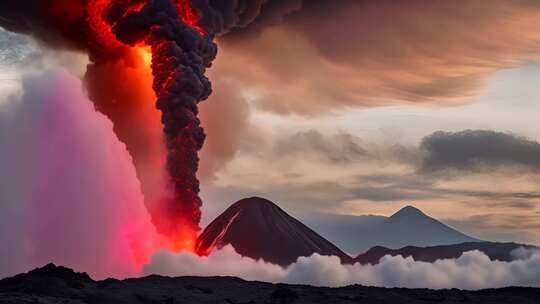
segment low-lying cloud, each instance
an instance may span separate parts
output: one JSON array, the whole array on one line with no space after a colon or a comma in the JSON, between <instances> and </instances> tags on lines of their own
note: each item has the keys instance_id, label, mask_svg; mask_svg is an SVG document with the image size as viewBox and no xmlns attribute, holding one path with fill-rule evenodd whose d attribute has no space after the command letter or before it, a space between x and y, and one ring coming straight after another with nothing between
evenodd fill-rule
<instances>
[{"instance_id":1,"label":"low-lying cloud","mask_svg":"<svg viewBox=\"0 0 540 304\"><path fill-rule=\"evenodd\" d=\"M323 256L316 254L309 257L300 257L297 262L285 268L249 258L240 256L230 245L205 257L199 257L190 253L173 253L166 251L158 252L144 268L144 274L157 274L169 276L236 276L248 280L253 280L336 287L357 284L372 286L444 289L442 288L478 289L511 286L540 286L540 253L520 251L516 253L516 260L509 262L492 261L484 253L477 251L467 252L457 259L439 260L433 263L419 262L410 257L394 256L384 256L377 265L341 265L339 258L334 256Z\"/></svg>"}]
</instances>

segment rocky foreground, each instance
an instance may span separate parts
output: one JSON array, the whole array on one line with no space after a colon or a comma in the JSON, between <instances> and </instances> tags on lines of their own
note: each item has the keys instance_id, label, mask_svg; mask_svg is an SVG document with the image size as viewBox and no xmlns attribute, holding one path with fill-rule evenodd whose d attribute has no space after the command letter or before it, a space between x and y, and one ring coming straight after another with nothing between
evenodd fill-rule
<instances>
[{"instance_id":1,"label":"rocky foreground","mask_svg":"<svg viewBox=\"0 0 540 304\"><path fill-rule=\"evenodd\" d=\"M157 276L151 276L138 279L93 281L86 273L76 273L70 269L50 264L44 267L0 281L0 303L67 303L116 303L143 303L152 304L195 303L199 304L210 303L240 304L273 303L413 303L518 303L540 303L540 288L510 288L475 291L445 290L438 291L423 289L391 289L356 286L340 288L328 288L255 282L249 282L237 278L225 277L218 278L186 277L172 278Z\"/></svg>"}]
</instances>

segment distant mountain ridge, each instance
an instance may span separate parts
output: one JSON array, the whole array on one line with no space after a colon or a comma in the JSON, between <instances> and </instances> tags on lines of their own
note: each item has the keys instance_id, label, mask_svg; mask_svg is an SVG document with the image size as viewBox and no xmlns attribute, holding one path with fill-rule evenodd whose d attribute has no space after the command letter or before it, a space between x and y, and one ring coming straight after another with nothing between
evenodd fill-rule
<instances>
[{"instance_id":1,"label":"distant mountain ridge","mask_svg":"<svg viewBox=\"0 0 540 304\"><path fill-rule=\"evenodd\" d=\"M480 241L459 232L426 215L418 209L410 206L404 208L387 218L376 217L368 217L370 221L364 231L353 231L357 238L372 238L383 237L380 243L389 242L395 244L410 240L427 243L436 241L438 236L445 242L455 241L457 243L434 246L403 246L398 249L393 249L382 246L375 246L353 258L313 230L288 214L271 201L256 196L238 201L232 205L207 226L197 240L196 252L204 256L227 245L232 245L240 255L280 265L286 266L296 262L299 257L315 254L338 256L344 264L357 262L375 264L385 255L412 257L416 260L430 262L441 259L459 258L464 252L475 250L482 251L494 260L509 261L513 259L512 252L520 247L532 249L540 249L534 246L511 243L497 243Z\"/></svg>"},{"instance_id":2,"label":"distant mountain ridge","mask_svg":"<svg viewBox=\"0 0 540 304\"><path fill-rule=\"evenodd\" d=\"M390 217L376 216L346 216L332 215L326 216L322 215L303 218L307 224L313 227L326 238L334 242L348 253L355 255L375 246L381 246L394 249L410 246L416 246L420 247L446 245L470 242L482 242L482 240L472 237L458 231L427 215L417 208L410 206L406 206Z\"/></svg>"}]
</instances>

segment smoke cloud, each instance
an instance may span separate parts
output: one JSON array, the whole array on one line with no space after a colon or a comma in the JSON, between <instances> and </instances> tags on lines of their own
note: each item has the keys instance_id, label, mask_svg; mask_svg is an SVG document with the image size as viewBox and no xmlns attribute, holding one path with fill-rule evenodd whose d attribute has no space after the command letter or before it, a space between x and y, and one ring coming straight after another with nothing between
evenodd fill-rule
<instances>
[{"instance_id":1,"label":"smoke cloud","mask_svg":"<svg viewBox=\"0 0 540 304\"><path fill-rule=\"evenodd\" d=\"M511 286L540 286L540 256L539 252L517 253L522 259L509 262L491 261L487 255L478 251L467 252L457 259L439 260L433 263L419 262L410 257L394 256L384 256L377 265L342 265L338 257L314 255L300 258L293 264L286 268L240 256L230 245L205 257L200 257L184 252L176 254L166 251L158 252L151 258L151 262L144 267L144 274L158 274L170 276L192 275L205 276L236 276L249 280L257 280L261 281L336 287L357 284L372 286L444 289L442 288L478 289Z\"/></svg>"},{"instance_id":2,"label":"smoke cloud","mask_svg":"<svg viewBox=\"0 0 540 304\"><path fill-rule=\"evenodd\" d=\"M279 113L310 115L320 115L353 107L369 107L393 104L424 104L455 105L480 92L487 78L498 70L514 67L524 61L538 58L540 38L536 25L540 17L540 4L534 1L508 0L495 0L488 3L471 0L460 1L430 0L395 1L389 0L341 1L318 0L314 1L289 1L301 4L301 8L293 9L278 17L265 10L273 1L263 7L260 17L249 27L234 31L220 38L221 53L215 65L221 73L237 79L257 93L256 104L262 109ZM266 14L274 16L272 21L262 19Z\"/></svg>"},{"instance_id":3,"label":"smoke cloud","mask_svg":"<svg viewBox=\"0 0 540 304\"><path fill-rule=\"evenodd\" d=\"M483 168L493 168L505 166L520 166L532 170L537 170L540 166L540 143L523 137L511 134L486 130L466 130L459 132L446 132L438 131L424 138L421 144L421 149L425 151L426 157L423 161L421 169L426 172L433 172L449 170L460 171L469 171L480 170Z\"/></svg>"},{"instance_id":4,"label":"smoke cloud","mask_svg":"<svg viewBox=\"0 0 540 304\"><path fill-rule=\"evenodd\" d=\"M202 126L207 134L207 138L200 154L201 160L201 165L198 175L201 180L209 182L215 179L216 173L235 157L238 147L249 131L253 129L249 121L250 113L248 104L245 98L240 94L240 90L237 84L226 77L222 77L212 74L213 92L208 101L200 106L200 114Z\"/></svg>"}]
</instances>

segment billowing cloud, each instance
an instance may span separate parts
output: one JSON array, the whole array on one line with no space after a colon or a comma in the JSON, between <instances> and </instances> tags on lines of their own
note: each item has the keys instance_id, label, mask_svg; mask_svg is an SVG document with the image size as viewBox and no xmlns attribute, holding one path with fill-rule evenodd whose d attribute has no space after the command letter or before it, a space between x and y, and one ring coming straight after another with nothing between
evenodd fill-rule
<instances>
[{"instance_id":1,"label":"billowing cloud","mask_svg":"<svg viewBox=\"0 0 540 304\"><path fill-rule=\"evenodd\" d=\"M433 263L419 262L410 257L406 258L399 256L384 256L377 265L341 265L339 258L334 256L322 256L315 254L309 257L301 257L294 263L286 268L240 256L230 245L206 257L200 257L184 252L177 254L163 251L154 255L144 269L144 274L158 274L170 276L185 276L189 275L208 276L236 276L249 280L253 280L336 287L357 284L372 286L420 288L433 288L437 289L448 288L477 289L510 286L540 286L540 254L531 252L520 251L517 256L523 258L509 262L491 261L487 255L478 251L467 252L457 259L439 260Z\"/></svg>"},{"instance_id":2,"label":"billowing cloud","mask_svg":"<svg viewBox=\"0 0 540 304\"><path fill-rule=\"evenodd\" d=\"M221 54L216 63L217 71L239 79L254 93L254 100L261 108L281 113L321 114L352 106L366 107L400 103L454 104L480 92L488 76L499 70L516 66L520 61L537 58L540 50L540 34L536 26L540 16L540 5L534 1L512 0L495 0L488 3L471 0L462 1L428 0L399 1L383 0L352 1L327 1L304 1L302 9L296 8L272 24L264 27L253 26L235 35L226 35L221 40Z\"/></svg>"},{"instance_id":3,"label":"billowing cloud","mask_svg":"<svg viewBox=\"0 0 540 304\"><path fill-rule=\"evenodd\" d=\"M449 170L468 171L486 168L493 170L503 166L520 166L529 170L540 170L540 143L522 137L507 133L497 132L486 130L466 130L459 132L436 132L422 140L421 148L427 152L427 155L423 161L422 171L429 172Z\"/></svg>"},{"instance_id":4,"label":"billowing cloud","mask_svg":"<svg viewBox=\"0 0 540 304\"><path fill-rule=\"evenodd\" d=\"M232 246L228 245L221 249L215 251L209 256L201 256L188 252L175 253L164 250L155 253L148 264L144 266L143 274L147 275L154 274L169 276L185 276L189 275L200 276L234 276L250 280L259 280L271 282L277 282L285 275L285 271L281 266L239 255Z\"/></svg>"},{"instance_id":5,"label":"billowing cloud","mask_svg":"<svg viewBox=\"0 0 540 304\"><path fill-rule=\"evenodd\" d=\"M138 273L153 244L153 228L143 202L143 198L132 161L125 147L114 135L111 122L102 115L97 113L83 93L81 81L62 70L49 70L38 74L24 76L22 83L23 94L8 98L5 104L0 105L0 169L0 200L2 207L0 217L0 276L10 275L52 262L64 265L88 272L98 278L134 275Z\"/></svg>"}]
</instances>

